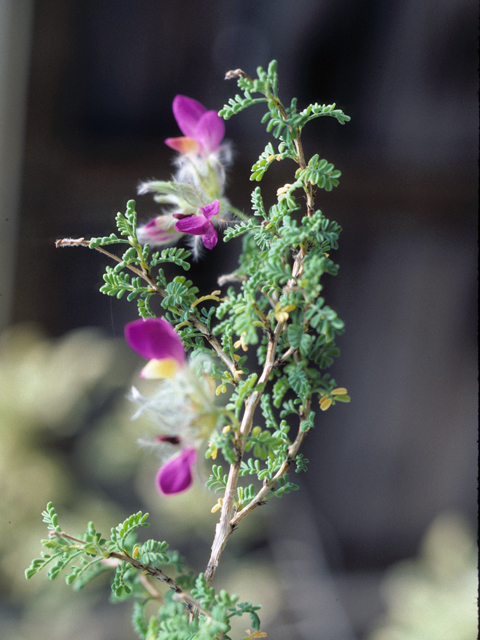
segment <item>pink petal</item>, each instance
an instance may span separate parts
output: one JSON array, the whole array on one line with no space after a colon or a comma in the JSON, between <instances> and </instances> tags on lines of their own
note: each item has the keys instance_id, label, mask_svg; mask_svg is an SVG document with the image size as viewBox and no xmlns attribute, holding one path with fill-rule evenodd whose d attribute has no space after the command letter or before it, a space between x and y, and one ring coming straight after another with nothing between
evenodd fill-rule
<instances>
[{"instance_id":1,"label":"pink petal","mask_svg":"<svg viewBox=\"0 0 480 640\"><path fill-rule=\"evenodd\" d=\"M219 117L216 111L207 111L199 120L195 135L195 139L201 147L204 154L208 155L218 148L225 134L225 125L223 119Z\"/></svg>"},{"instance_id":2,"label":"pink petal","mask_svg":"<svg viewBox=\"0 0 480 640\"><path fill-rule=\"evenodd\" d=\"M219 202L220 201L216 200L212 202L212 203L200 208L204 217L208 220L210 220L213 215L217 215L219 212Z\"/></svg>"},{"instance_id":3,"label":"pink petal","mask_svg":"<svg viewBox=\"0 0 480 640\"><path fill-rule=\"evenodd\" d=\"M193 235L202 235L206 233L208 229L211 224L204 216L199 216L193 215L182 219L175 223L175 228L177 231L187 233Z\"/></svg>"},{"instance_id":4,"label":"pink petal","mask_svg":"<svg viewBox=\"0 0 480 640\"><path fill-rule=\"evenodd\" d=\"M141 243L168 243L176 239L178 236L173 230L169 231L163 227L165 221L163 217L158 217L138 229L138 234L141 238Z\"/></svg>"},{"instance_id":5,"label":"pink petal","mask_svg":"<svg viewBox=\"0 0 480 640\"><path fill-rule=\"evenodd\" d=\"M125 328L125 337L130 347L145 358L161 360L167 358L171 358L177 361L180 366L183 366L185 362L185 350L182 341L171 325L162 318L149 318L144 320L142 319L127 324Z\"/></svg>"},{"instance_id":6,"label":"pink petal","mask_svg":"<svg viewBox=\"0 0 480 640\"><path fill-rule=\"evenodd\" d=\"M156 479L157 486L162 494L167 495L177 494L186 490L192 485L193 481L192 467L196 460L196 451L194 447L190 447L182 450L180 454L169 460L166 464L162 466L157 474Z\"/></svg>"},{"instance_id":7,"label":"pink petal","mask_svg":"<svg viewBox=\"0 0 480 640\"><path fill-rule=\"evenodd\" d=\"M202 239L204 246L208 249L213 249L217 243L218 239L217 233L212 223L209 223L209 228L206 234L202 235Z\"/></svg>"},{"instance_id":8,"label":"pink petal","mask_svg":"<svg viewBox=\"0 0 480 640\"><path fill-rule=\"evenodd\" d=\"M195 100L178 94L173 101L173 112L178 125L184 135L190 138L196 139L196 132L198 123L203 114L207 111L205 107Z\"/></svg>"},{"instance_id":9,"label":"pink petal","mask_svg":"<svg viewBox=\"0 0 480 640\"><path fill-rule=\"evenodd\" d=\"M177 137L175 138L169 138L165 140L165 144L176 151L181 153L185 155L192 153L199 154L201 147L197 141L192 138L188 137Z\"/></svg>"}]
</instances>

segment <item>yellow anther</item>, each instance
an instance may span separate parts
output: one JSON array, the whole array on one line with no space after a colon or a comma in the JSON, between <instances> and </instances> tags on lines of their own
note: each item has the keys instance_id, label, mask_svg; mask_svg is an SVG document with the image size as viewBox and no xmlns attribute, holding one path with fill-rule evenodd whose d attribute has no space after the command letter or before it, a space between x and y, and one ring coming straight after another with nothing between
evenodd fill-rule
<instances>
[{"instance_id":1,"label":"yellow anther","mask_svg":"<svg viewBox=\"0 0 480 640\"><path fill-rule=\"evenodd\" d=\"M345 395L348 393L346 388L336 388L330 393L333 395Z\"/></svg>"},{"instance_id":2,"label":"yellow anther","mask_svg":"<svg viewBox=\"0 0 480 640\"><path fill-rule=\"evenodd\" d=\"M227 434L231 429L231 425L225 425L227 426L223 427L222 432L223 434Z\"/></svg>"},{"instance_id":3,"label":"yellow anther","mask_svg":"<svg viewBox=\"0 0 480 640\"><path fill-rule=\"evenodd\" d=\"M276 193L277 197L285 193L290 189L291 185L292 184L287 183L282 187L278 189Z\"/></svg>"},{"instance_id":4,"label":"yellow anther","mask_svg":"<svg viewBox=\"0 0 480 640\"><path fill-rule=\"evenodd\" d=\"M272 162L276 157L275 155L270 155L267 159L268 162Z\"/></svg>"},{"instance_id":5,"label":"yellow anther","mask_svg":"<svg viewBox=\"0 0 480 640\"><path fill-rule=\"evenodd\" d=\"M211 454L211 458L214 460L216 459L218 452L218 448L216 447L214 447Z\"/></svg>"},{"instance_id":6,"label":"yellow anther","mask_svg":"<svg viewBox=\"0 0 480 640\"><path fill-rule=\"evenodd\" d=\"M217 387L215 392L216 396L218 396L223 393L226 393L227 389L225 384L222 384Z\"/></svg>"},{"instance_id":7,"label":"yellow anther","mask_svg":"<svg viewBox=\"0 0 480 640\"><path fill-rule=\"evenodd\" d=\"M134 559L138 556L140 550L140 546L137 544L136 544L133 549L132 556L133 560Z\"/></svg>"},{"instance_id":8,"label":"yellow anther","mask_svg":"<svg viewBox=\"0 0 480 640\"><path fill-rule=\"evenodd\" d=\"M241 379L241 374L242 376L244 372L241 370L236 370L234 376L234 380L235 382L239 382Z\"/></svg>"},{"instance_id":9,"label":"yellow anther","mask_svg":"<svg viewBox=\"0 0 480 640\"><path fill-rule=\"evenodd\" d=\"M289 318L289 312L295 309L295 305L291 304L283 306L278 302L275 309L274 316L278 322L286 322Z\"/></svg>"},{"instance_id":10,"label":"yellow anther","mask_svg":"<svg viewBox=\"0 0 480 640\"><path fill-rule=\"evenodd\" d=\"M245 342L246 333L245 332L241 334L240 339L235 342L234 344L234 348L238 348L241 347L243 351L247 351L248 350L248 346Z\"/></svg>"},{"instance_id":11,"label":"yellow anther","mask_svg":"<svg viewBox=\"0 0 480 640\"><path fill-rule=\"evenodd\" d=\"M222 508L223 504L223 500L221 497L211 510L211 513L214 513Z\"/></svg>"}]
</instances>

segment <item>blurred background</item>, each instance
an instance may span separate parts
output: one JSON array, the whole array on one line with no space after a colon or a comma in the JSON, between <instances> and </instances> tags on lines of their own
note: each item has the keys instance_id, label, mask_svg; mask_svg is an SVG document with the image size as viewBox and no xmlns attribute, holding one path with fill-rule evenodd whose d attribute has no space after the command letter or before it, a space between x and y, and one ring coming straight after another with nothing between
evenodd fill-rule
<instances>
[{"instance_id":1,"label":"blurred background","mask_svg":"<svg viewBox=\"0 0 480 640\"><path fill-rule=\"evenodd\" d=\"M65 530L82 531L90 518L104 531L139 509L150 511L154 524L148 534L180 547L196 571L205 569L216 519L209 511L217 499L198 487L177 499L161 499L153 488L156 461L132 445L145 427L131 421L132 407L124 397L141 364L123 343L123 324L135 318L135 306L98 294L105 262L101 255L82 249L54 250L55 239L110 234L115 216L135 194L139 180L170 176L172 155L162 140L179 134L170 106L177 92L218 110L237 90L224 72L240 67L250 74L277 58L282 98L298 97L300 105L336 102L353 120L343 127L327 117L310 123L303 134L307 154L319 153L343 172L339 188L318 194L317 205L344 228L338 253L339 275L324 284L326 300L346 322L347 332L338 340L342 355L331 371L339 385L347 387L353 402L322 413L305 449L310 471L298 480L302 490L271 503L244 522L232 540L216 583L264 606L265 631L275 640L475 640L476 634L477 411L477 166L478 150L477 3L472 0L261 0L83 0L0 0L0 433L0 622L4 640L134 639L129 623L130 605L108 605L108 585L100 580L75 596L61 580L49 585L41 574L27 583L22 575L45 535L40 513L53 499ZM258 106L227 122L227 138L233 142L236 157L227 192L233 204L248 213L250 200L249 169L268 140ZM229 242L197 266L201 292L212 292L218 276L234 268L239 246ZM292 175L281 165L270 168L263 186L266 203ZM159 210L148 195L136 198L140 220L147 221Z\"/></svg>"}]
</instances>

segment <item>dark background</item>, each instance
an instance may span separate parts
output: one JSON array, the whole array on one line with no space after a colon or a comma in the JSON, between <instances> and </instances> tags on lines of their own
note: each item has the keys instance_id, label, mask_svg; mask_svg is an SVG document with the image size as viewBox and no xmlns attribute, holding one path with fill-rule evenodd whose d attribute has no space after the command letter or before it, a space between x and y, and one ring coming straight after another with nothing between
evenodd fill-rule
<instances>
[{"instance_id":1,"label":"dark background","mask_svg":"<svg viewBox=\"0 0 480 640\"><path fill-rule=\"evenodd\" d=\"M340 594L353 634L363 634L381 610L375 580L388 565L416 553L422 535L438 513L454 509L476 523L477 311L477 4L468 0L260 0L109 0L42 0L35 3L31 45L12 324L34 320L49 336L60 336L77 327L100 326L109 336L122 336L124 323L135 317L134 307L94 293L101 280L103 259L85 250L54 250L55 239L110 234L114 216L135 193L139 180L169 176L172 154L162 141L179 133L170 108L176 93L192 96L210 109L219 109L237 90L234 82L222 80L226 71L240 67L253 76L257 67L277 58L281 95L287 103L296 95L300 104L334 102L353 118L344 128L329 118L316 120L304 130L306 154L320 153L342 171L340 186L331 193L318 193L317 205L344 228L336 258L340 265L339 276L326 284L326 300L346 322L347 332L339 340L342 356L332 371L340 386L347 386L353 401L322 414L305 452L311 467L298 496L287 502L267 544L280 569L282 544L309 531L311 548L324 550L329 571L341 578ZM233 141L236 160L227 192L235 206L249 211L250 194L249 169L268 139L259 121L263 111L259 106L228 121L226 137ZM215 288L216 278L235 265L234 244L219 248L199 264L199 282L205 293ZM266 200L291 177L287 167L273 167L264 185ZM146 222L158 209L148 195L136 198L139 217ZM286 604L283 625L295 638L320 637L296 630ZM375 576L355 592L347 577ZM367 605L355 601L360 590ZM325 633L321 638L351 637Z\"/></svg>"}]
</instances>

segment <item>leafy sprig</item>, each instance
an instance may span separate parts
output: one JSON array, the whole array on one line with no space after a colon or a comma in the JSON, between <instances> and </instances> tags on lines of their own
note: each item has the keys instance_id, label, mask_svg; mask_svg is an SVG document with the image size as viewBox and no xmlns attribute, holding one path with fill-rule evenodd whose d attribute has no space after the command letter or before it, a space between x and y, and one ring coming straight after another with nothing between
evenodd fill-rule
<instances>
[{"instance_id":1,"label":"leafy sprig","mask_svg":"<svg viewBox=\"0 0 480 640\"><path fill-rule=\"evenodd\" d=\"M185 573L184 564L176 552L168 552L168 543L149 540L142 544L137 544L135 535L138 529L149 526L148 515L141 512L134 514L112 529L108 540L95 530L93 523L89 523L84 536L74 537L64 532L58 524L58 517L51 502L42 514L51 536L41 542L51 553L42 553L42 557L34 560L25 573L28 580L49 564L54 562L47 575L52 581L64 570L66 582L78 590L100 573L113 570L112 589L115 601L135 598L133 617L134 628L141 638L147 639L151 630L156 629L158 638L164 639L193 637L216 640L219 633L225 634L231 627L229 621L232 617L248 614L254 629L259 629L260 621L256 612L261 608L249 602L238 603L239 598L223 590L218 593L206 583L204 574L199 574L193 583L191 574ZM164 606L160 608L158 615L147 621L145 615L145 605L155 592L155 585L147 583L146 575L159 580L170 588L170 595L166 594ZM182 573L174 580L164 573L160 567L174 564ZM181 582L189 586L190 594L180 586ZM194 616L186 615L185 610ZM225 640L230 636L224 635Z\"/></svg>"},{"instance_id":2,"label":"leafy sprig","mask_svg":"<svg viewBox=\"0 0 480 640\"><path fill-rule=\"evenodd\" d=\"M44 544L48 552L32 562L27 578L48 565L51 578L68 568L67 581L78 586L115 564L112 588L116 599L135 598L133 625L140 637L158 640L227 640L232 616L249 613L254 631L260 628L255 606L213 589L211 583L230 534L247 515L271 498L299 489L289 478L289 470L305 471L308 461L299 450L315 422L314 402L323 412L338 402L349 402L348 394L326 371L340 353L335 341L345 326L322 296L325 276L336 276L338 267L329 255L337 246L341 228L314 205L317 190L330 191L339 184L341 172L318 154L306 159L302 143L303 128L313 119L332 116L342 125L351 119L333 104L313 104L299 110L296 99L284 104L279 97L276 61L271 62L266 71L260 66L254 79L238 68L225 76L236 79L240 90L219 113L226 119L258 104L265 106L262 121L272 138L252 167L250 179L258 183L275 161L290 160L296 164L290 183L279 185L275 200L267 206L258 185L252 193L252 217L238 216L239 222L228 223L223 240L242 237L242 252L237 270L219 279L220 286L228 284L227 291L201 295L194 283L183 275L166 276L162 267L166 262L188 272L192 254L182 248L172 247L152 253L149 246L138 243L135 201L128 201L125 214L117 214L117 232L100 238L58 241L61 246L80 245L96 249L117 263L107 267L101 293L136 301L141 318L161 314L176 328L186 348L197 354L214 354L210 374L216 381L216 395L231 392L224 406L218 410L218 430L212 434L205 454L214 461L206 487L223 495L212 511L222 509L207 569L194 580L174 551L170 551L166 542L137 542L137 530L146 525L146 517L139 512L111 531L110 539L103 539L91 523L82 538L72 538L60 529L52 505L43 513L51 534ZM160 204L179 204L190 212L207 201L205 193L181 180L149 182L145 187ZM151 577L170 587L156 616L145 618L145 603L156 594L144 581ZM247 357L251 359L253 345L259 367L249 374ZM176 566L175 582L160 567ZM118 256L105 249L120 244L123 252ZM258 426L255 411L260 404L264 422ZM220 452L228 466L228 472L215 460Z\"/></svg>"}]
</instances>

